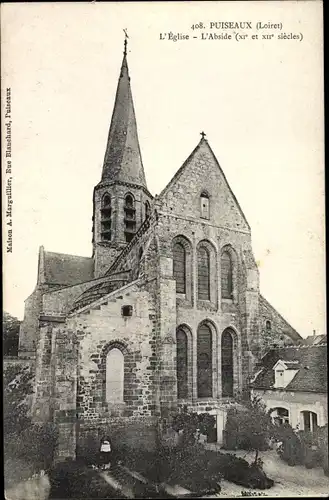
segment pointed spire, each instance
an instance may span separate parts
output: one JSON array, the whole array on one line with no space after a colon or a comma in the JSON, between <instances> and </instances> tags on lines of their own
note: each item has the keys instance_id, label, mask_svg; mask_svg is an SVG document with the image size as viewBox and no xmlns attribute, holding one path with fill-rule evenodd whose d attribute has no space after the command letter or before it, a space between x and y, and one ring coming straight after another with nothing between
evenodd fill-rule
<instances>
[{"instance_id":1,"label":"pointed spire","mask_svg":"<svg viewBox=\"0 0 329 500\"><path fill-rule=\"evenodd\" d=\"M112 117L104 160L102 176L102 180L122 181L143 186L147 189L138 138L135 114L130 84L130 80L127 61L127 40L128 36L125 30L125 34L123 58Z\"/></svg>"},{"instance_id":2,"label":"pointed spire","mask_svg":"<svg viewBox=\"0 0 329 500\"><path fill-rule=\"evenodd\" d=\"M127 39L129 38L127 34L126 29L123 30L125 34L124 47L124 56L128 55L127 54Z\"/></svg>"}]
</instances>

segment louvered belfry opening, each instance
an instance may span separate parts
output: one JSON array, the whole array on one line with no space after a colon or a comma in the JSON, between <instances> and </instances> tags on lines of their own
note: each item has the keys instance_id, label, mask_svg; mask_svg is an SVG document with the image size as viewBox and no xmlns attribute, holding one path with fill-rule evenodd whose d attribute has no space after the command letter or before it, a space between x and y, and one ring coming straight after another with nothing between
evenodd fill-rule
<instances>
[{"instance_id":1,"label":"louvered belfry opening","mask_svg":"<svg viewBox=\"0 0 329 500\"><path fill-rule=\"evenodd\" d=\"M183 329L179 328L176 333L176 361L177 383L177 395L178 399L183 399L188 397L188 341L187 336Z\"/></svg>"},{"instance_id":2,"label":"louvered belfry opening","mask_svg":"<svg viewBox=\"0 0 329 500\"><path fill-rule=\"evenodd\" d=\"M204 247L199 248L197 253L198 267L198 298L201 300L210 300L210 256L208 250Z\"/></svg>"},{"instance_id":3,"label":"louvered belfry opening","mask_svg":"<svg viewBox=\"0 0 329 500\"><path fill-rule=\"evenodd\" d=\"M102 199L101 210L101 240L104 241L110 241L112 236L112 228L111 224L112 224L111 218L112 216L111 197L109 194L105 194Z\"/></svg>"},{"instance_id":4,"label":"louvered belfry opening","mask_svg":"<svg viewBox=\"0 0 329 500\"><path fill-rule=\"evenodd\" d=\"M135 202L133 196L130 194L125 195L124 215L125 237L126 242L130 242L133 238L136 232L136 217Z\"/></svg>"},{"instance_id":5,"label":"louvered belfry opening","mask_svg":"<svg viewBox=\"0 0 329 500\"><path fill-rule=\"evenodd\" d=\"M232 334L230 330L225 330L222 335L221 350L221 356L222 378L222 397L233 397L233 339Z\"/></svg>"},{"instance_id":6,"label":"louvered belfry opening","mask_svg":"<svg viewBox=\"0 0 329 500\"><path fill-rule=\"evenodd\" d=\"M233 290L233 269L231 256L229 252L225 251L222 255L221 260L221 289L222 297L230 299L232 298Z\"/></svg>"},{"instance_id":7,"label":"louvered belfry opening","mask_svg":"<svg viewBox=\"0 0 329 500\"><path fill-rule=\"evenodd\" d=\"M197 394L198 398L212 397L213 393L212 374L212 333L210 329L205 323L199 326L197 334Z\"/></svg>"},{"instance_id":8,"label":"louvered belfry opening","mask_svg":"<svg viewBox=\"0 0 329 500\"><path fill-rule=\"evenodd\" d=\"M186 292L186 251L184 245L181 243L175 243L173 249L173 275L176 282L176 293L180 293L185 294Z\"/></svg>"},{"instance_id":9,"label":"louvered belfry opening","mask_svg":"<svg viewBox=\"0 0 329 500\"><path fill-rule=\"evenodd\" d=\"M150 204L147 200L144 205L145 216L145 220L149 218L150 216L150 210L151 212L150 205Z\"/></svg>"}]
</instances>

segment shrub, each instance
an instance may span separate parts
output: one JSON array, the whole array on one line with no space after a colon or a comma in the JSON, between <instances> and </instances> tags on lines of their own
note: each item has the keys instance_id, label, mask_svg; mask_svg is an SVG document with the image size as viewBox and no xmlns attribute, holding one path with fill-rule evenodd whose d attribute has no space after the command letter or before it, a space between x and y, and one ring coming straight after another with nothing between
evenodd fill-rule
<instances>
[{"instance_id":1,"label":"shrub","mask_svg":"<svg viewBox=\"0 0 329 500\"><path fill-rule=\"evenodd\" d=\"M217 454L218 466L223 475L224 479L249 488L267 489L273 486L273 480L268 478L262 468L262 464L259 460L250 464L245 460L232 454Z\"/></svg>"},{"instance_id":2,"label":"shrub","mask_svg":"<svg viewBox=\"0 0 329 500\"><path fill-rule=\"evenodd\" d=\"M19 333L20 323L22 322L15 317L4 311L3 314L3 321L2 325L3 333L3 352L4 356L18 356Z\"/></svg>"},{"instance_id":3,"label":"shrub","mask_svg":"<svg viewBox=\"0 0 329 500\"><path fill-rule=\"evenodd\" d=\"M26 399L32 392L32 375L29 368L18 365L9 365L4 372L4 396L3 400L4 412L4 452L5 461L12 463L29 463L34 473L42 469L47 469L51 464L57 440L57 432L55 426L51 424L38 424L32 423L29 413L29 407Z\"/></svg>"},{"instance_id":4,"label":"shrub","mask_svg":"<svg viewBox=\"0 0 329 500\"><path fill-rule=\"evenodd\" d=\"M322 466L325 473L328 466L328 426L319 427L313 432L303 430L296 433L292 427L288 424L285 424L277 428L276 434L276 438L282 442L281 448L278 451L281 458L291 466L302 464L307 468L312 468Z\"/></svg>"},{"instance_id":5,"label":"shrub","mask_svg":"<svg viewBox=\"0 0 329 500\"><path fill-rule=\"evenodd\" d=\"M49 470L50 490L49 499L63 499L78 498L82 499L99 498L126 498L118 491L113 488L100 476L98 472L88 468L82 461L76 461L68 459L55 465Z\"/></svg>"},{"instance_id":6,"label":"shrub","mask_svg":"<svg viewBox=\"0 0 329 500\"><path fill-rule=\"evenodd\" d=\"M198 438L197 433L198 429L202 434L209 436L214 428L215 424L215 416L204 413L188 412L186 406L181 412L173 416L172 423L172 429L176 431L176 432L183 431L183 435L181 443L183 447L188 446L194 445L197 441Z\"/></svg>"},{"instance_id":7,"label":"shrub","mask_svg":"<svg viewBox=\"0 0 329 500\"><path fill-rule=\"evenodd\" d=\"M23 367L19 365L10 365L4 370L3 381L4 394L3 399L3 412L4 416L3 429L5 436L14 433L18 433L22 430L28 428L31 423L28 413L29 409L27 402L27 397L33 392L32 385L32 375L29 367Z\"/></svg>"},{"instance_id":8,"label":"shrub","mask_svg":"<svg viewBox=\"0 0 329 500\"><path fill-rule=\"evenodd\" d=\"M202 446L198 445L177 449L173 452L167 453L165 452L160 455L160 460L158 464L159 468L159 474L161 482L177 483L186 488L199 495L210 494L220 491L220 483L222 476L218 468L218 464L213 455L208 453Z\"/></svg>"},{"instance_id":9,"label":"shrub","mask_svg":"<svg viewBox=\"0 0 329 500\"><path fill-rule=\"evenodd\" d=\"M182 447L171 450L161 447L155 452L150 452L126 449L125 456L121 457L127 466L140 473L155 483L159 484L163 482L178 484L201 496L207 494L212 494L220 491L220 483L222 478L248 488L258 488L263 489L270 488L274 482L266 476L259 461L250 465L247 461L232 454L225 454L207 450L202 445L197 445Z\"/></svg>"},{"instance_id":10,"label":"shrub","mask_svg":"<svg viewBox=\"0 0 329 500\"><path fill-rule=\"evenodd\" d=\"M322 465L322 455L319 442L318 443L318 438L316 434L309 431L301 431L298 433L298 437L301 443L302 453L302 459L305 467L310 469Z\"/></svg>"},{"instance_id":11,"label":"shrub","mask_svg":"<svg viewBox=\"0 0 329 500\"><path fill-rule=\"evenodd\" d=\"M257 462L259 452L268 449L268 442L273 432L273 425L269 414L265 405L259 397L253 396L250 400L244 403L244 407L236 408L232 409L228 412L224 435L225 439L225 447L228 449L242 449L255 451L255 462Z\"/></svg>"},{"instance_id":12,"label":"shrub","mask_svg":"<svg viewBox=\"0 0 329 500\"><path fill-rule=\"evenodd\" d=\"M301 442L299 438L290 424L286 423L276 427L275 432L275 437L282 443L281 446L277 451L281 459L286 462L290 466L294 466L303 463L303 448Z\"/></svg>"},{"instance_id":13,"label":"shrub","mask_svg":"<svg viewBox=\"0 0 329 500\"><path fill-rule=\"evenodd\" d=\"M328 458L329 454L328 449L328 424L324 425L326 426L319 427L316 429L315 434L316 439L319 449L321 457L321 462L325 475L329 476L328 462Z\"/></svg>"}]
</instances>

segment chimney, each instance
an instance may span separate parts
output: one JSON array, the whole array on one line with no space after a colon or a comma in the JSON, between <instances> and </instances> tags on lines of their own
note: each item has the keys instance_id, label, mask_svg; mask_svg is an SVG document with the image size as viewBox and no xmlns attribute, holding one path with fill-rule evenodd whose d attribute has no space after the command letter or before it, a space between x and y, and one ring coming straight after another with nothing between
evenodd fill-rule
<instances>
[{"instance_id":1,"label":"chimney","mask_svg":"<svg viewBox=\"0 0 329 500\"><path fill-rule=\"evenodd\" d=\"M313 337L317 336L316 335L316 330L313 330Z\"/></svg>"}]
</instances>

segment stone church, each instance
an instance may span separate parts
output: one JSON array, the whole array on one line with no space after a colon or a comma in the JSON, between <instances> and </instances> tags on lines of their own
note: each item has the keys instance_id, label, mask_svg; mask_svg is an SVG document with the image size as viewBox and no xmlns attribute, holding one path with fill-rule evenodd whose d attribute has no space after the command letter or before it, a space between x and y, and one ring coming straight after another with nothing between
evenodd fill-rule
<instances>
[{"instance_id":1,"label":"stone church","mask_svg":"<svg viewBox=\"0 0 329 500\"><path fill-rule=\"evenodd\" d=\"M251 245L251 229L204 134L167 186L154 198L148 189L139 144L125 45L100 182L93 190L92 257L85 257L49 252L40 246L36 287L25 303L25 313L20 332L19 357L30 361L35 375L32 414L35 421L57 423L59 431L58 457L76 456L99 444L99 437L106 432L113 439L134 446L156 446L163 423L170 422L170 415L186 405L191 410L216 414L218 440L221 436L226 408L234 403L236 397L246 391L256 363L268 346L301 343L301 337L259 292L259 273Z\"/></svg>"}]
</instances>

